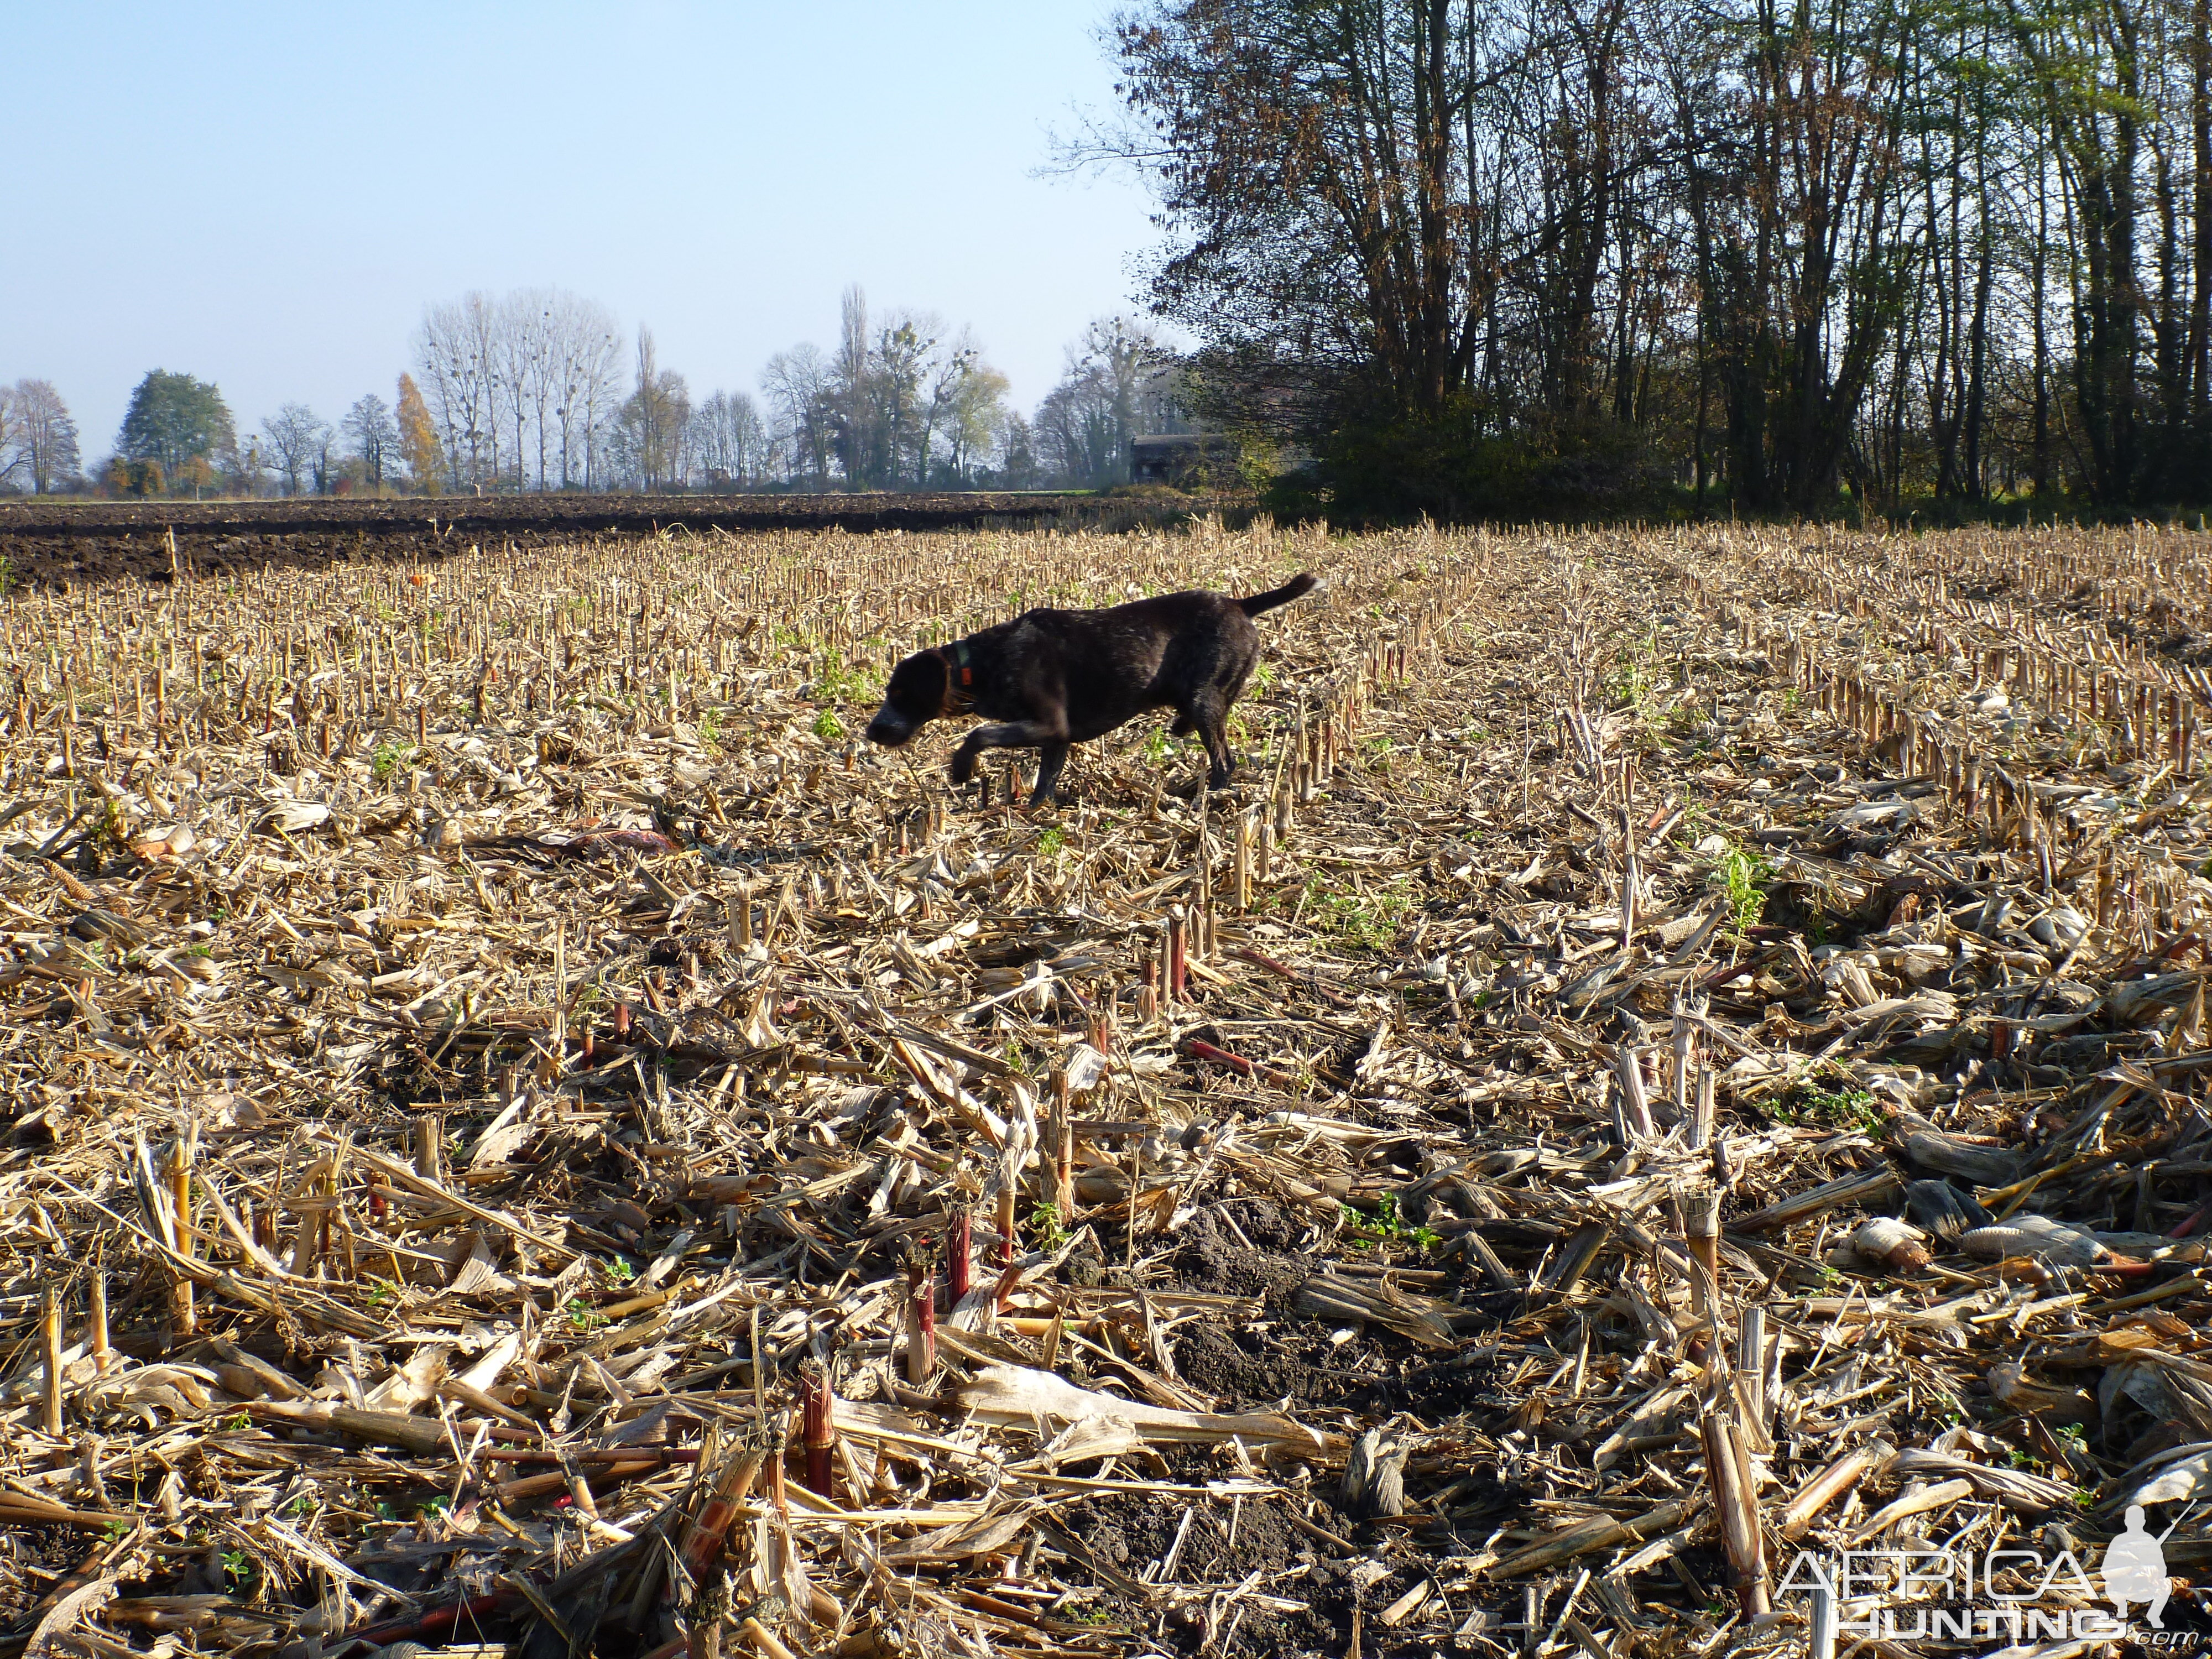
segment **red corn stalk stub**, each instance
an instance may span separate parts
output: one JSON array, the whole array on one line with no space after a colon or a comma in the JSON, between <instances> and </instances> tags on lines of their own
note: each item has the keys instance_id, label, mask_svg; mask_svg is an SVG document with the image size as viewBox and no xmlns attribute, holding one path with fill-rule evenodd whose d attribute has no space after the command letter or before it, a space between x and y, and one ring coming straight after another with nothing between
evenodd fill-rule
<instances>
[{"instance_id":1,"label":"red corn stalk stub","mask_svg":"<svg viewBox=\"0 0 2212 1659\"><path fill-rule=\"evenodd\" d=\"M730 1500L712 1497L702 1507L681 1553L685 1569L696 1580L713 1567L721 1556L729 1529L735 1518L736 1504Z\"/></svg>"},{"instance_id":2,"label":"red corn stalk stub","mask_svg":"<svg viewBox=\"0 0 2212 1659\"><path fill-rule=\"evenodd\" d=\"M1244 1077L1255 1077L1284 1088L1295 1087L1294 1080L1278 1072L1199 1039L1186 1040L1184 1050L1190 1057L1228 1068Z\"/></svg>"},{"instance_id":3,"label":"red corn stalk stub","mask_svg":"<svg viewBox=\"0 0 2212 1659\"><path fill-rule=\"evenodd\" d=\"M1283 978L1312 991L1324 1000L1338 1006L1351 1006L1351 999L1322 983L1314 975L1303 973L1255 949L1243 947L1231 952L1232 956L1272 972Z\"/></svg>"},{"instance_id":4,"label":"red corn stalk stub","mask_svg":"<svg viewBox=\"0 0 2212 1659\"><path fill-rule=\"evenodd\" d=\"M1186 1052L1194 1057L1228 1067L1242 1076L1250 1077L1255 1070L1253 1063L1248 1060L1198 1039L1190 1039L1185 1043Z\"/></svg>"},{"instance_id":5,"label":"red corn stalk stub","mask_svg":"<svg viewBox=\"0 0 2212 1659\"><path fill-rule=\"evenodd\" d=\"M696 1579L711 1569L721 1555L740 1505L761 1461L759 1452L740 1443L729 1449L717 1470L714 1481L684 1538L680 1553L686 1570Z\"/></svg>"},{"instance_id":6,"label":"red corn stalk stub","mask_svg":"<svg viewBox=\"0 0 2212 1659\"><path fill-rule=\"evenodd\" d=\"M788 1499L785 1462L788 1444L787 1430L789 1414L787 1411L781 1416L777 1426L770 1431L766 1462L769 1474L769 1501L788 1519Z\"/></svg>"}]
</instances>

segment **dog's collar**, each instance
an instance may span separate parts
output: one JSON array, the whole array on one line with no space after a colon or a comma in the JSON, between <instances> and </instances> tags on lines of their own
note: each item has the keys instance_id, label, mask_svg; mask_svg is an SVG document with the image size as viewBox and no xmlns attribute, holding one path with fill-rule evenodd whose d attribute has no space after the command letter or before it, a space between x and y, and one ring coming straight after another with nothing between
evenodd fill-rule
<instances>
[{"instance_id":1,"label":"dog's collar","mask_svg":"<svg viewBox=\"0 0 2212 1659\"><path fill-rule=\"evenodd\" d=\"M947 682L940 715L950 716L966 712L974 702L974 668L964 641L957 641L946 647L938 648L936 653L947 665Z\"/></svg>"}]
</instances>

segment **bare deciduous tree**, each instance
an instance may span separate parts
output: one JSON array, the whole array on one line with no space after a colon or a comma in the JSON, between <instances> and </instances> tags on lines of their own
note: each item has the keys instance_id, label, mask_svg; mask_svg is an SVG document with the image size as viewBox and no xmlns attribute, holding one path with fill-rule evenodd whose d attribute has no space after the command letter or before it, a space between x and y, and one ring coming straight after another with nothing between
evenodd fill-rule
<instances>
[{"instance_id":1,"label":"bare deciduous tree","mask_svg":"<svg viewBox=\"0 0 2212 1659\"><path fill-rule=\"evenodd\" d=\"M352 447L352 453L360 464L362 480L373 489L382 489L387 472L393 469L401 453L401 434L389 407L374 393L363 396L350 408L342 424Z\"/></svg>"},{"instance_id":2,"label":"bare deciduous tree","mask_svg":"<svg viewBox=\"0 0 2212 1659\"><path fill-rule=\"evenodd\" d=\"M551 339L552 295L543 290L520 290L508 295L500 306L495 339L495 392L512 436L513 487L519 492L530 488L528 432L534 428L536 438L537 489L544 489L549 446L546 417L556 402Z\"/></svg>"},{"instance_id":3,"label":"bare deciduous tree","mask_svg":"<svg viewBox=\"0 0 2212 1659\"><path fill-rule=\"evenodd\" d=\"M1007 380L988 364L969 330L953 335L934 313L896 308L872 323L865 295L855 286L842 295L839 348L829 358L807 343L771 357L762 382L773 421L769 442L785 457L788 475L826 487L834 461L848 488L914 489L972 481L1005 416Z\"/></svg>"},{"instance_id":4,"label":"bare deciduous tree","mask_svg":"<svg viewBox=\"0 0 2212 1659\"><path fill-rule=\"evenodd\" d=\"M428 307L417 337L416 354L426 400L438 425L453 487L481 489L487 479L495 479L497 466L497 421L495 410L497 305L482 292L471 292L455 303Z\"/></svg>"},{"instance_id":5,"label":"bare deciduous tree","mask_svg":"<svg viewBox=\"0 0 2212 1659\"><path fill-rule=\"evenodd\" d=\"M1041 473L1030 420L1017 410L1008 414L1000 430L998 443L998 472L1003 487L1022 490L1034 487L1040 480Z\"/></svg>"},{"instance_id":6,"label":"bare deciduous tree","mask_svg":"<svg viewBox=\"0 0 2212 1659\"><path fill-rule=\"evenodd\" d=\"M1170 362L1152 330L1136 319L1119 317L1095 319L1066 353L1062 379L1040 405L1034 422L1036 444L1042 463L1065 483L1096 488L1127 479L1131 440L1142 434L1172 430L1177 423L1171 392Z\"/></svg>"},{"instance_id":7,"label":"bare deciduous tree","mask_svg":"<svg viewBox=\"0 0 2212 1659\"><path fill-rule=\"evenodd\" d=\"M261 425L276 471L283 479L286 495L299 495L303 475L313 479L319 489L332 434L330 427L305 405L295 402L284 404L275 416L264 419Z\"/></svg>"},{"instance_id":8,"label":"bare deciduous tree","mask_svg":"<svg viewBox=\"0 0 2212 1659\"><path fill-rule=\"evenodd\" d=\"M751 398L744 392L731 393L717 391L700 404L692 416L690 448L696 467L710 487L742 486L759 481L766 467L767 431Z\"/></svg>"},{"instance_id":9,"label":"bare deciduous tree","mask_svg":"<svg viewBox=\"0 0 2212 1659\"><path fill-rule=\"evenodd\" d=\"M81 464L78 428L64 399L50 380L27 378L16 383L12 393L17 431L17 443L34 494L45 494L76 477Z\"/></svg>"},{"instance_id":10,"label":"bare deciduous tree","mask_svg":"<svg viewBox=\"0 0 2212 1659\"><path fill-rule=\"evenodd\" d=\"M870 352L866 296L862 288L854 283L842 295L838 347L832 362L830 376L838 405L835 440L848 485L864 488L872 478L876 465L868 447L870 420L868 383Z\"/></svg>"},{"instance_id":11,"label":"bare deciduous tree","mask_svg":"<svg viewBox=\"0 0 2212 1659\"><path fill-rule=\"evenodd\" d=\"M415 346L422 386L440 434L450 483L456 488L535 489L604 485L602 456L622 400L619 368L623 343L605 308L557 289L526 289L498 299L474 291L454 303L428 307Z\"/></svg>"},{"instance_id":12,"label":"bare deciduous tree","mask_svg":"<svg viewBox=\"0 0 2212 1659\"><path fill-rule=\"evenodd\" d=\"M23 468L24 458L17 439L17 419L15 410L15 395L12 388L0 385L0 484L4 484Z\"/></svg>"},{"instance_id":13,"label":"bare deciduous tree","mask_svg":"<svg viewBox=\"0 0 2212 1659\"><path fill-rule=\"evenodd\" d=\"M649 329L639 327L634 390L619 411L617 437L623 461L633 483L647 492L682 485L689 466L688 430L691 419L691 404L683 375L659 367L655 344Z\"/></svg>"},{"instance_id":14,"label":"bare deciduous tree","mask_svg":"<svg viewBox=\"0 0 2212 1659\"><path fill-rule=\"evenodd\" d=\"M925 389L936 363L945 326L934 314L901 311L893 313L878 332L869 358L860 405L864 424L860 452L867 460L866 483L896 488L910 482L919 487L927 463L928 434L924 422L931 404Z\"/></svg>"},{"instance_id":15,"label":"bare deciduous tree","mask_svg":"<svg viewBox=\"0 0 2212 1659\"><path fill-rule=\"evenodd\" d=\"M556 423L560 488L593 488L601 483L597 465L607 419L618 402L618 366L622 352L621 333L611 315L598 304L556 291L551 297L549 321L549 380L555 396L551 411Z\"/></svg>"},{"instance_id":16,"label":"bare deciduous tree","mask_svg":"<svg viewBox=\"0 0 2212 1659\"><path fill-rule=\"evenodd\" d=\"M789 457L789 472L820 488L827 486L835 425L830 374L817 347L804 343L771 357L763 376L763 389L775 419L771 434Z\"/></svg>"}]
</instances>

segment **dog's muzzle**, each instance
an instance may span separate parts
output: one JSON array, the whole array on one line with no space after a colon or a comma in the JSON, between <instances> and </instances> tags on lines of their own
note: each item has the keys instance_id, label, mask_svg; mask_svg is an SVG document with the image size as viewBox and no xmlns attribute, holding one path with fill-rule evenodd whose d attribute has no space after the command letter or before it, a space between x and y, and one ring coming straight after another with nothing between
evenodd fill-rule
<instances>
[{"instance_id":1,"label":"dog's muzzle","mask_svg":"<svg viewBox=\"0 0 2212 1659\"><path fill-rule=\"evenodd\" d=\"M866 728L866 736L870 741L882 745L894 747L902 745L912 737L916 728L914 723L887 706L878 711Z\"/></svg>"}]
</instances>

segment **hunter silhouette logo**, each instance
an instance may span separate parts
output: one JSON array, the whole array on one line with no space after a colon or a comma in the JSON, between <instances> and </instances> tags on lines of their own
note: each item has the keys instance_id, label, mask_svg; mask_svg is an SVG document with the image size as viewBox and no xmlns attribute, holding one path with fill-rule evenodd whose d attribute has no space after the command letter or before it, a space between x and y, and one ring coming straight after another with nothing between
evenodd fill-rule
<instances>
[{"instance_id":1,"label":"hunter silhouette logo","mask_svg":"<svg viewBox=\"0 0 2212 1659\"><path fill-rule=\"evenodd\" d=\"M2174 1527L2154 1538L2146 1532L2142 1506L2132 1505L2125 1511L2125 1528L2108 1547L2101 1570L2107 1600L2113 1604L2116 1618L2125 1622L2130 1602L2147 1602L2146 1615L2154 1629L2164 1629L2162 1615L2171 1591L2161 1546Z\"/></svg>"}]
</instances>

